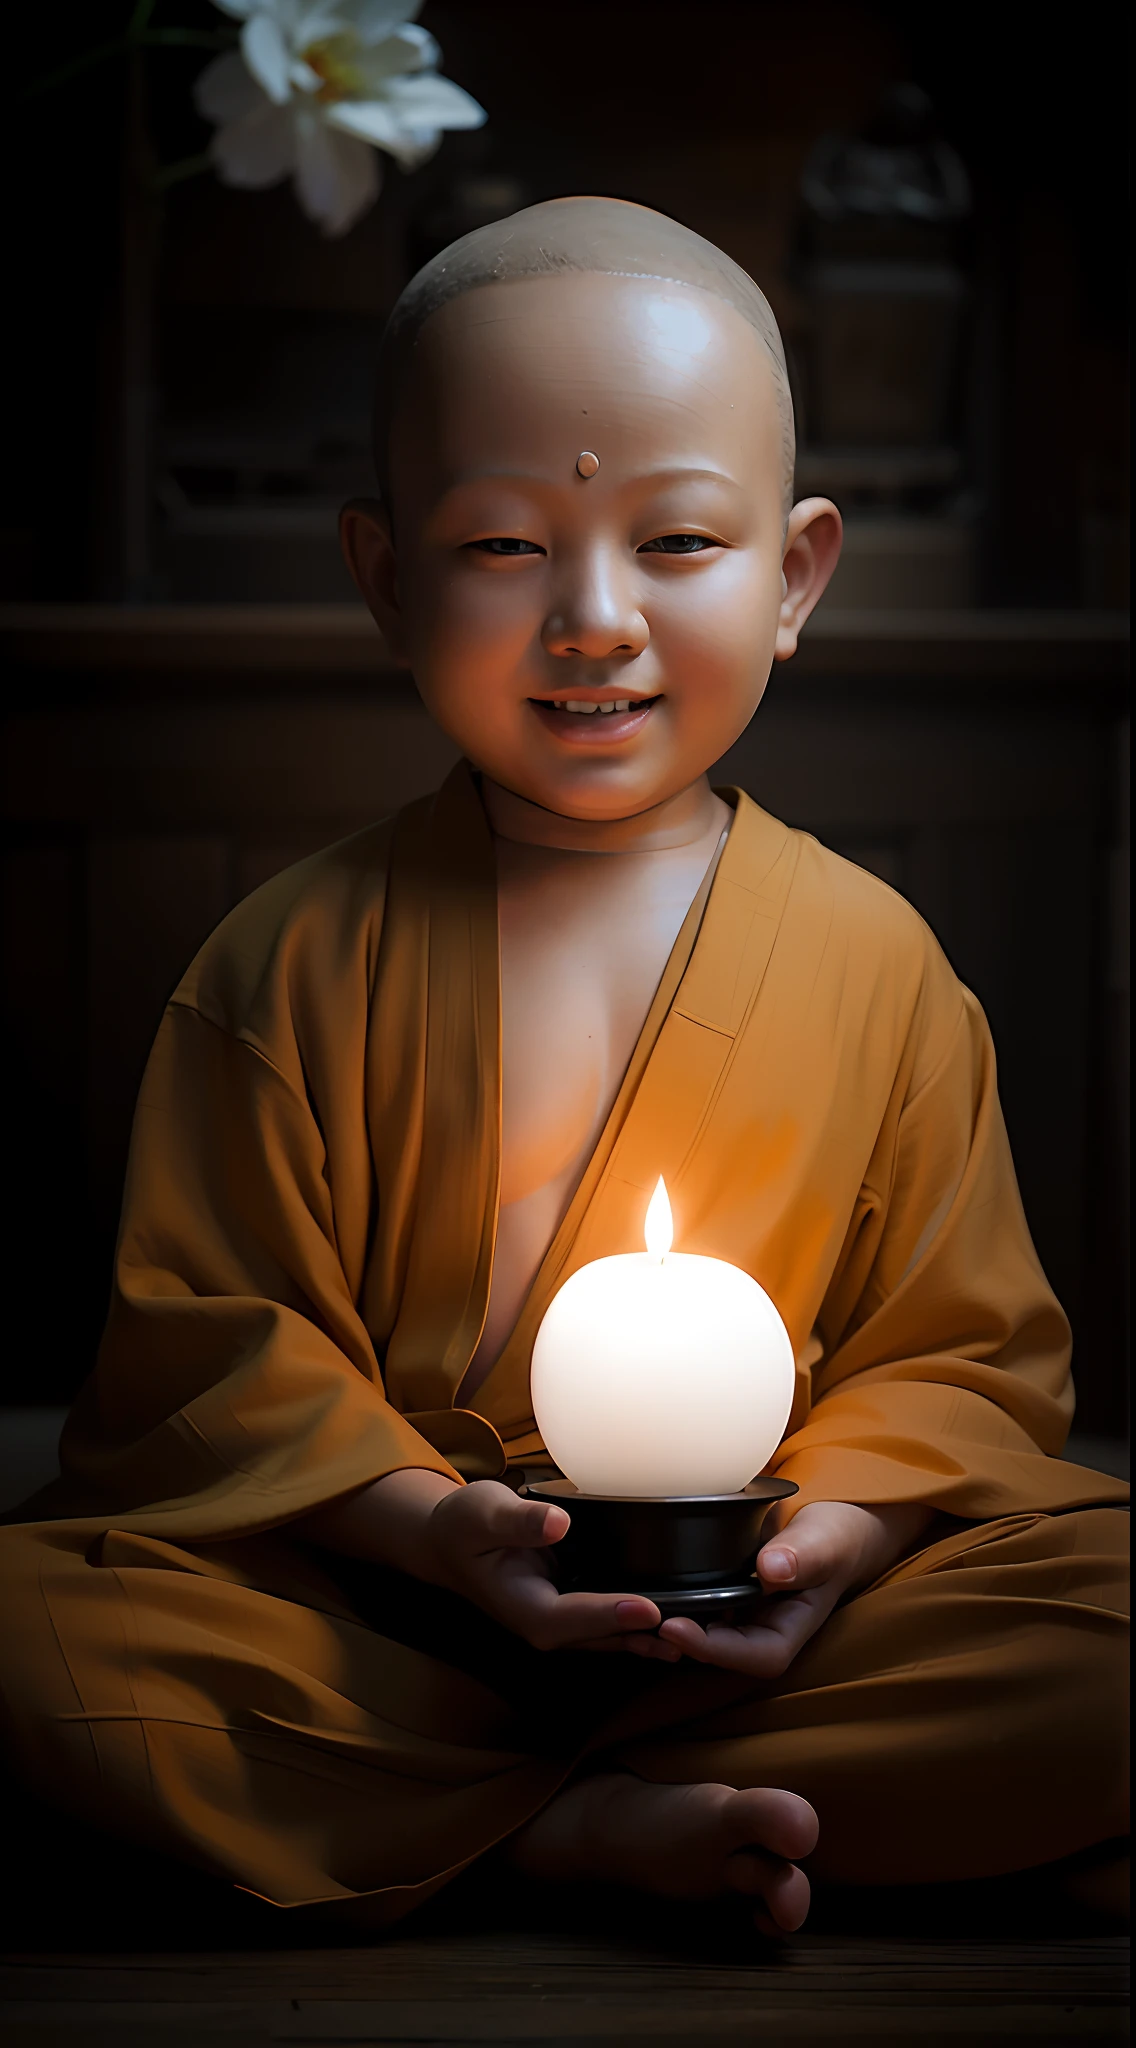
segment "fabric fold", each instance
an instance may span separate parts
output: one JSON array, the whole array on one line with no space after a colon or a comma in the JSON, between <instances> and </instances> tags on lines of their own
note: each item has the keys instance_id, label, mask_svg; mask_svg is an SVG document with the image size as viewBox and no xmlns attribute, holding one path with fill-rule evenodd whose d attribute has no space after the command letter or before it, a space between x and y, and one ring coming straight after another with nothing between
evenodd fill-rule
<instances>
[{"instance_id":1,"label":"fabric fold","mask_svg":"<svg viewBox=\"0 0 1136 2048\"><path fill-rule=\"evenodd\" d=\"M735 816L716 869L689 908L602 1136L502 1354L468 1409L454 1404L488 1304L500 1171L500 999L493 843L473 775L462 763L435 796L281 875L235 910L204 948L171 1000L146 1071L135 1123L110 1317L99 1359L63 1433L63 1480L30 1510L41 1520L76 1517L92 1532L128 1525L168 1541L227 1543L286 1525L404 1465L481 1478L543 1455L527 1384L532 1343L548 1300L580 1264L639 1246L646 1200L661 1171L670 1189L678 1247L728 1260L754 1275L781 1309L799 1365L791 1431L772 1462L808 1499L919 1500L964 1518L1058 1509L1126 1497L1121 1484L1058 1461L1072 1415L1068 1327L1038 1265L1016 1190L985 1019L910 906L877 881L728 791Z\"/></svg>"}]
</instances>

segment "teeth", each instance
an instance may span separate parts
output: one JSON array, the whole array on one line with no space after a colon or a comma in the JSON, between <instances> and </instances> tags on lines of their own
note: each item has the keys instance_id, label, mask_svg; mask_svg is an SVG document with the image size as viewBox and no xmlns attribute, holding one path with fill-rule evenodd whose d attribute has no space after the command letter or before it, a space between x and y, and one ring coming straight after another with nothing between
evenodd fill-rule
<instances>
[{"instance_id":1,"label":"teeth","mask_svg":"<svg viewBox=\"0 0 1136 2048\"><path fill-rule=\"evenodd\" d=\"M618 712L628 712L631 708L631 700L623 699L598 703L573 700L553 700L554 706L557 710L579 715L589 715L599 713L608 715Z\"/></svg>"}]
</instances>

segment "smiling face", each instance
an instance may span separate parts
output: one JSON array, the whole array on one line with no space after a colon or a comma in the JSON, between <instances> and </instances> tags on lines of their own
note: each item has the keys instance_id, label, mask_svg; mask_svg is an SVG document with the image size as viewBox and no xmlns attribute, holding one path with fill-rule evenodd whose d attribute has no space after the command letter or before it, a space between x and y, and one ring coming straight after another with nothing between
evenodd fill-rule
<instances>
[{"instance_id":1,"label":"smiling face","mask_svg":"<svg viewBox=\"0 0 1136 2048\"><path fill-rule=\"evenodd\" d=\"M395 534L344 532L350 560L396 655L411 667L428 710L475 764L503 787L566 817L597 820L638 815L691 786L740 734L759 702L785 627L781 429L767 354L745 319L709 292L647 279L583 273L478 288L440 308L424 325L391 430L390 485Z\"/></svg>"}]
</instances>

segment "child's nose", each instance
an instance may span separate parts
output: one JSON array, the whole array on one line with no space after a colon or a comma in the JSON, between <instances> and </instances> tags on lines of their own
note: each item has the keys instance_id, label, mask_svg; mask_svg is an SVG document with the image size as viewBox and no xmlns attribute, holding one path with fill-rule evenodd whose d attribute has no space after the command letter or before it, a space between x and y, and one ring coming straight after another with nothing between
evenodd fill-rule
<instances>
[{"instance_id":1,"label":"child's nose","mask_svg":"<svg viewBox=\"0 0 1136 2048\"><path fill-rule=\"evenodd\" d=\"M542 634L544 649L554 655L602 659L615 655L636 655L646 647L650 631L637 603L630 578L621 574L619 566L598 552L577 563L558 581L553 606L546 618Z\"/></svg>"}]
</instances>

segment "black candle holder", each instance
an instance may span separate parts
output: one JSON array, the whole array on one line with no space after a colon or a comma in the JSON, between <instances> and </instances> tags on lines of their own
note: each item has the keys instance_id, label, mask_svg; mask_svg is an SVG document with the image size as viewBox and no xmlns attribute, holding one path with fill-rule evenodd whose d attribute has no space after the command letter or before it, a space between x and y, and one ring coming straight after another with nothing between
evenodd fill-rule
<instances>
[{"instance_id":1,"label":"black candle holder","mask_svg":"<svg viewBox=\"0 0 1136 2048\"><path fill-rule=\"evenodd\" d=\"M648 1498L583 1494L567 1478L531 1482L518 1489L522 1497L565 1508L572 1522L564 1537L545 1552L554 1582L561 1591L615 1591L646 1596L658 1606L663 1619L685 1615L702 1623L743 1621L753 1614L764 1595L753 1575L763 1522L772 1504L799 1491L794 1482L757 1477L739 1492L704 1496Z\"/></svg>"}]
</instances>

